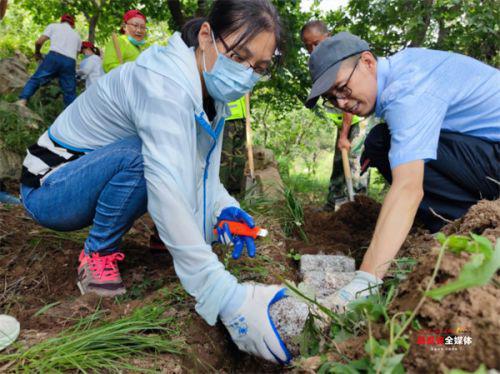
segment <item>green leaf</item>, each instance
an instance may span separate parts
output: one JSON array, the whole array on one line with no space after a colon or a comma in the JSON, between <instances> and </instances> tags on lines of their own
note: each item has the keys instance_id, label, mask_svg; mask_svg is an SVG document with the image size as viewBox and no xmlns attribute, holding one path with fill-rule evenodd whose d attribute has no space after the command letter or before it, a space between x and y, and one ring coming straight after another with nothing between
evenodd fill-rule
<instances>
[{"instance_id":1,"label":"green leaf","mask_svg":"<svg viewBox=\"0 0 500 374\"><path fill-rule=\"evenodd\" d=\"M438 240L438 241L442 246L445 243L446 239L446 235L440 232L439 231L436 235L436 240Z\"/></svg>"},{"instance_id":2,"label":"green leaf","mask_svg":"<svg viewBox=\"0 0 500 374\"><path fill-rule=\"evenodd\" d=\"M454 369L450 370L449 374L487 374L488 371L487 370L486 366L483 364L481 364L476 371L472 372L464 371L460 369Z\"/></svg>"},{"instance_id":3,"label":"green leaf","mask_svg":"<svg viewBox=\"0 0 500 374\"><path fill-rule=\"evenodd\" d=\"M495 250L491 258L488 259L484 253L476 254L472 255L471 261L465 264L459 275L457 280L449 283L443 286L429 291L426 295L436 300L440 300L447 295L472 287L481 286L487 284L500 267L500 240L497 240ZM481 240L479 244L481 251L485 251L487 247L486 243ZM476 238L473 239L477 242Z\"/></svg>"}]
</instances>

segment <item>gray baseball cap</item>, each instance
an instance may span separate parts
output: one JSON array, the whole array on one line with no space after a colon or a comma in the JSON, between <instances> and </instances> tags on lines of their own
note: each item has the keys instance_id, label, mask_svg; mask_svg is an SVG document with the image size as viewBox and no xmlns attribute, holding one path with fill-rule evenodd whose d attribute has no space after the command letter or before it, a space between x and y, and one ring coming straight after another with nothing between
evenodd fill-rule
<instances>
[{"instance_id":1,"label":"gray baseball cap","mask_svg":"<svg viewBox=\"0 0 500 374\"><path fill-rule=\"evenodd\" d=\"M342 61L361 52L370 50L369 44L360 38L348 32L340 32L326 39L315 48L309 59L309 68L313 82L312 88L306 102L306 107L311 108L315 106L320 96L331 88L334 83Z\"/></svg>"}]
</instances>

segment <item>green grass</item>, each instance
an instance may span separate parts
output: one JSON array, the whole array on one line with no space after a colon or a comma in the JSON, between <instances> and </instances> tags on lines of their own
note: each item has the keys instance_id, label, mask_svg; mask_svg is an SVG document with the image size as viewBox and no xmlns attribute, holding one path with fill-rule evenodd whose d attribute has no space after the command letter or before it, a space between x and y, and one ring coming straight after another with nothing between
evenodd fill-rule
<instances>
[{"instance_id":1,"label":"green grass","mask_svg":"<svg viewBox=\"0 0 500 374\"><path fill-rule=\"evenodd\" d=\"M0 364L12 371L21 372L57 373L72 370L78 370L85 373L103 370L107 372L121 372L125 370L144 372L152 371L132 365L129 360L134 357L144 359L153 362L157 354L163 353L182 354L185 345L179 338L178 324L174 317L164 317L166 306L159 304L142 307L135 310L132 315L110 322L103 321L104 313L98 310L88 317L82 319L73 327L64 331L57 336L27 348L18 345L18 350L13 353L0 356Z\"/></svg>"},{"instance_id":2,"label":"green grass","mask_svg":"<svg viewBox=\"0 0 500 374\"><path fill-rule=\"evenodd\" d=\"M35 142L39 135L39 131L31 129L25 126L23 119L17 115L17 114L0 108L0 138L5 148L6 149L21 154L25 154L27 147Z\"/></svg>"}]
</instances>

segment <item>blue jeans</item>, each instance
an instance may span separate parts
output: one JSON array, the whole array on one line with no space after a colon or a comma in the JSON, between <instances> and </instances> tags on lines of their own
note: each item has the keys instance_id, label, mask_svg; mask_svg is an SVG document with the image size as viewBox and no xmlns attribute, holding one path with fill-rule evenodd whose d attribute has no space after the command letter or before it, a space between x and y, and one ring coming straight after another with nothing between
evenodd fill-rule
<instances>
[{"instance_id":1,"label":"blue jeans","mask_svg":"<svg viewBox=\"0 0 500 374\"><path fill-rule=\"evenodd\" d=\"M46 56L33 75L26 84L22 92L19 97L27 100L33 96L40 86L52 79L58 77L59 79L59 83L63 93L64 104L67 106L75 100L76 96L76 60L55 52L49 52Z\"/></svg>"},{"instance_id":2,"label":"blue jeans","mask_svg":"<svg viewBox=\"0 0 500 374\"><path fill-rule=\"evenodd\" d=\"M91 152L63 166L48 177L39 189L21 185L22 201L28 214L42 226L59 231L73 231L92 225L84 246L86 253L97 252L111 253L117 250L123 236L130 228L136 219L143 215L147 209L147 192L143 169L143 160L141 150L141 140L134 136L116 142Z\"/></svg>"}]
</instances>

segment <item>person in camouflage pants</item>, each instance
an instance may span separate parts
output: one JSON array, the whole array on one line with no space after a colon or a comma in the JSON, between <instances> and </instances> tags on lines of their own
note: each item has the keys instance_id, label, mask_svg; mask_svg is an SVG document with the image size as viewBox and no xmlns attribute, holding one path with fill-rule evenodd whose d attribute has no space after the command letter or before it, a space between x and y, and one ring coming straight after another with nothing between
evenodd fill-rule
<instances>
[{"instance_id":1,"label":"person in camouflage pants","mask_svg":"<svg viewBox=\"0 0 500 374\"><path fill-rule=\"evenodd\" d=\"M348 138L351 145L349 151L349 162L351 170L354 193L366 193L368 186L368 172L361 176L361 168L360 159L363 148L363 144L366 136L366 124L354 115L353 121L348 134ZM333 168L330 180L327 201L324 207L325 210L334 210L336 204L339 205L347 200L347 188L343 168L341 150L336 146L334 151ZM336 118L332 118L337 127L337 145L340 135L343 118L342 114L329 114L329 116L336 116Z\"/></svg>"},{"instance_id":2,"label":"person in camouflage pants","mask_svg":"<svg viewBox=\"0 0 500 374\"><path fill-rule=\"evenodd\" d=\"M244 192L245 180L245 175L244 175L246 159L246 130L245 123L246 113L245 96L233 102L229 103L229 107L231 111L231 116L226 119L223 137L220 172L220 181L231 195L239 195Z\"/></svg>"},{"instance_id":3,"label":"person in camouflage pants","mask_svg":"<svg viewBox=\"0 0 500 374\"><path fill-rule=\"evenodd\" d=\"M329 189L327 197L327 201L323 209L327 211L335 210L342 202L347 201L347 188L343 170L342 157L340 149L346 147L349 151L349 159L353 180L353 188L355 193L363 193L367 191L368 175L360 177L360 159L361 151L366 133L364 126L360 126L360 121L359 117L340 112L327 112L326 115L333 121L337 128L337 139L334 153L333 170L330 179ZM306 23L302 28L300 34L304 46L310 54L323 41L330 36L327 26L324 22L317 20L313 20Z\"/></svg>"}]
</instances>

